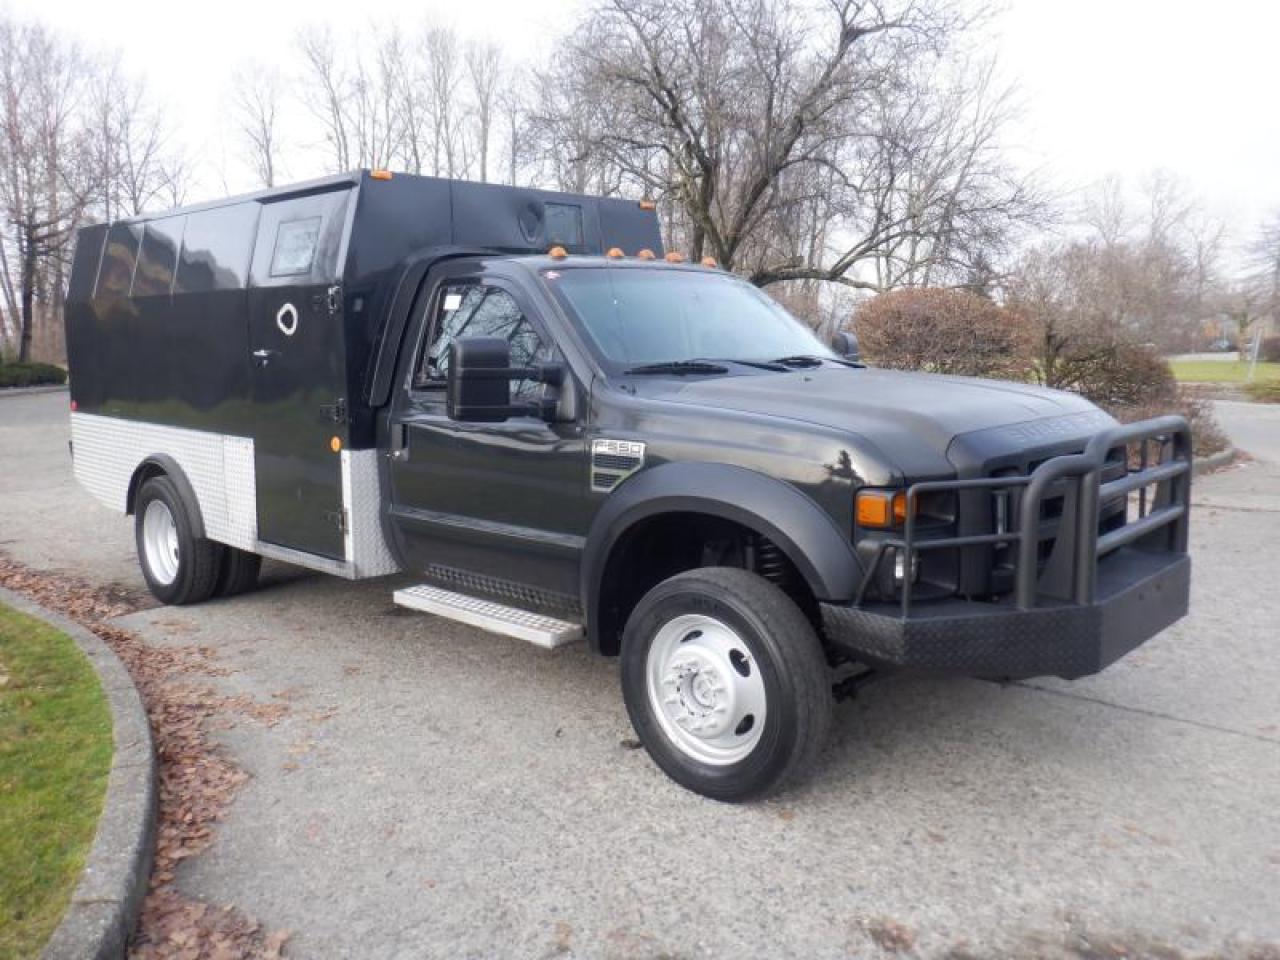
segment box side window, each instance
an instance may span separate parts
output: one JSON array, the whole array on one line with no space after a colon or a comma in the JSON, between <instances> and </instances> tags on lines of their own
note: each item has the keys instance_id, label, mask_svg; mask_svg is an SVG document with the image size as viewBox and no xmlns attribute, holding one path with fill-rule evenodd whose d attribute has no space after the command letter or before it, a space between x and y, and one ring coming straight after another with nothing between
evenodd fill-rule
<instances>
[{"instance_id":1,"label":"box side window","mask_svg":"<svg viewBox=\"0 0 1280 960\"><path fill-rule=\"evenodd\" d=\"M322 217L315 216L281 222L277 229L270 269L270 276L275 277L309 274L319 240Z\"/></svg>"},{"instance_id":2,"label":"box side window","mask_svg":"<svg viewBox=\"0 0 1280 960\"><path fill-rule=\"evenodd\" d=\"M582 208L576 204L570 204L549 202L544 205L547 243L551 245L560 245L569 248L581 247L584 243L583 218Z\"/></svg>"},{"instance_id":3,"label":"box side window","mask_svg":"<svg viewBox=\"0 0 1280 960\"><path fill-rule=\"evenodd\" d=\"M132 296L137 297L167 295L171 292L179 248L186 218L179 216L153 221L146 225L132 287Z\"/></svg>"},{"instance_id":4,"label":"box side window","mask_svg":"<svg viewBox=\"0 0 1280 960\"><path fill-rule=\"evenodd\" d=\"M96 296L127 296L131 287L142 228L142 224L116 223L109 230L96 288Z\"/></svg>"},{"instance_id":5,"label":"box side window","mask_svg":"<svg viewBox=\"0 0 1280 960\"><path fill-rule=\"evenodd\" d=\"M258 204L245 203L188 214L174 289L174 293L191 293L243 289L246 285L258 214Z\"/></svg>"},{"instance_id":6,"label":"box side window","mask_svg":"<svg viewBox=\"0 0 1280 960\"><path fill-rule=\"evenodd\" d=\"M83 302L91 299L103 251L103 247L108 228L105 223L82 228L77 235L71 273L68 284L67 301L72 302Z\"/></svg>"}]
</instances>

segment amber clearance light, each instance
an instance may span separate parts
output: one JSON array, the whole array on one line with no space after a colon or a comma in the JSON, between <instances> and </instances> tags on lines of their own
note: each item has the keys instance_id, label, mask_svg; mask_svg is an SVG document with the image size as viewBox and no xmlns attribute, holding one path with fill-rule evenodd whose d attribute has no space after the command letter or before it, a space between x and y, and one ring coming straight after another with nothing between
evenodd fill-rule
<instances>
[{"instance_id":1,"label":"amber clearance light","mask_svg":"<svg viewBox=\"0 0 1280 960\"><path fill-rule=\"evenodd\" d=\"M859 526L873 528L886 528L902 524L907 516L907 502L905 493L901 491L881 490L862 490L856 496L856 518Z\"/></svg>"}]
</instances>

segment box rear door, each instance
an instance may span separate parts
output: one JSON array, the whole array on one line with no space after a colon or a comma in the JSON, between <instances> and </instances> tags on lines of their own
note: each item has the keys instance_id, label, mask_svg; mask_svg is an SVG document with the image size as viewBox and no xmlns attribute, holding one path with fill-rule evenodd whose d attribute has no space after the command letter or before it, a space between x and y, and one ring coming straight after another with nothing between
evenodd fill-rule
<instances>
[{"instance_id":1,"label":"box rear door","mask_svg":"<svg viewBox=\"0 0 1280 960\"><path fill-rule=\"evenodd\" d=\"M334 444L346 445L344 348L340 277L351 185L345 184L319 192L264 202L254 251L250 292L250 337L258 539L313 554L342 559L344 550L341 460Z\"/></svg>"}]
</instances>

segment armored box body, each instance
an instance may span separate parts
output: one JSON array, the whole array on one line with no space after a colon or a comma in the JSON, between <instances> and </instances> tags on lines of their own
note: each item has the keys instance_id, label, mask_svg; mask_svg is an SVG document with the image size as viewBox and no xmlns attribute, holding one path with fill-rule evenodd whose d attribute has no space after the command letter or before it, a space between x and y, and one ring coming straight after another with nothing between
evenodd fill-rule
<instances>
[{"instance_id":1,"label":"armored box body","mask_svg":"<svg viewBox=\"0 0 1280 960\"><path fill-rule=\"evenodd\" d=\"M572 253L600 253L611 247L661 249L656 216L635 202L397 174L392 176L361 171L237 198L84 228L78 238L66 304L67 344L78 474L93 493L116 506L127 507L128 489L120 486L145 457L184 451L205 513L213 515L214 538L248 549L266 547L352 565L352 499L374 479L375 374L393 367L400 328L387 323L394 303L407 312L416 296L414 267L460 251L530 254L558 244Z\"/></svg>"}]
</instances>

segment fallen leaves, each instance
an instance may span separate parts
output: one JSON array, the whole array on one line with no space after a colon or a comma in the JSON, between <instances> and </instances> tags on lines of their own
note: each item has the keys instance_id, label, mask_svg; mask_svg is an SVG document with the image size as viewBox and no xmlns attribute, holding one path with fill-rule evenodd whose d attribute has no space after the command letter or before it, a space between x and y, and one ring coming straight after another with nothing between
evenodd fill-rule
<instances>
[{"instance_id":1,"label":"fallen leaves","mask_svg":"<svg viewBox=\"0 0 1280 960\"><path fill-rule=\"evenodd\" d=\"M213 720L237 714L270 727L290 712L288 702L260 703L245 695L226 696L206 684L183 682L192 677L217 677L229 674L216 663L217 652L204 646L154 647L105 622L140 608L140 598L117 588L97 586L77 578L33 571L0 554L0 583L79 622L107 642L128 669L149 717L158 763L159 813L155 854L149 888L134 935L130 955L133 960L280 960L290 931L264 932L259 923L234 906L214 906L183 896L173 885L178 864L208 848L236 793L248 778L208 735Z\"/></svg>"}]
</instances>

